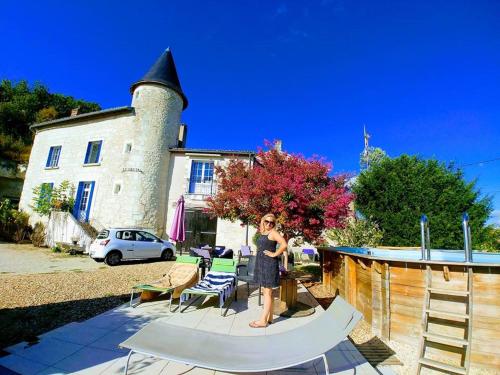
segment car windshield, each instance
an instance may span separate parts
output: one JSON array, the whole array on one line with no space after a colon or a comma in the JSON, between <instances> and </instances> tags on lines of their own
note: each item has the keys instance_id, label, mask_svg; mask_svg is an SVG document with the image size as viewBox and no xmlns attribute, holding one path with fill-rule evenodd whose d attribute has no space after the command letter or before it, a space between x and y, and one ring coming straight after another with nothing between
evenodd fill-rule
<instances>
[{"instance_id":1,"label":"car windshield","mask_svg":"<svg viewBox=\"0 0 500 375\"><path fill-rule=\"evenodd\" d=\"M109 234L109 230L103 230L98 234L97 239L104 239L108 238Z\"/></svg>"}]
</instances>

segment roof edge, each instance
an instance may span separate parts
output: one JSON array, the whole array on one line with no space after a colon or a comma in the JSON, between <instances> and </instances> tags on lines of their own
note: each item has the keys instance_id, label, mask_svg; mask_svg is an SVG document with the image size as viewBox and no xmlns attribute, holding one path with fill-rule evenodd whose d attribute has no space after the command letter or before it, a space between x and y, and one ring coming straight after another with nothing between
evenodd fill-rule
<instances>
[{"instance_id":1,"label":"roof edge","mask_svg":"<svg viewBox=\"0 0 500 375\"><path fill-rule=\"evenodd\" d=\"M251 156L256 154L256 152L254 151L242 150L222 150L204 149L200 149L178 148L169 148L170 153L171 152L184 153L189 153L212 154L217 154L242 155L246 155Z\"/></svg>"},{"instance_id":2,"label":"roof edge","mask_svg":"<svg viewBox=\"0 0 500 375\"><path fill-rule=\"evenodd\" d=\"M184 93L183 93L182 89L168 82L157 80L146 80L142 79L132 84L130 88L130 93L133 94L134 90L139 86L143 84L157 84L165 87L172 90L178 94L181 98L183 102L183 110L187 109L188 104L188 100Z\"/></svg>"},{"instance_id":3,"label":"roof edge","mask_svg":"<svg viewBox=\"0 0 500 375\"><path fill-rule=\"evenodd\" d=\"M35 124L30 126L30 130L34 130L53 125L60 125L68 123L72 123L100 117L105 117L122 113L134 113L134 108L129 106L122 106L124 107L119 107L98 111L83 114L70 117L66 117L58 119Z\"/></svg>"}]
</instances>

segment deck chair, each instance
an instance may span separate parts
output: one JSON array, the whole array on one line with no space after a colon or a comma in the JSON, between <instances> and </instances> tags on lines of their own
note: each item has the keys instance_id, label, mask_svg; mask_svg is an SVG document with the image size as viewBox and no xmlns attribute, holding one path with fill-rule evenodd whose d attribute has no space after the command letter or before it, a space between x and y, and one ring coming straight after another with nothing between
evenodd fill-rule
<instances>
[{"instance_id":1,"label":"deck chair","mask_svg":"<svg viewBox=\"0 0 500 375\"><path fill-rule=\"evenodd\" d=\"M159 294L170 293L169 304L169 310L172 311L172 301L174 298L178 298L183 290L196 284L198 280L199 258L188 256L178 256L176 261L167 274L166 274L160 279L149 284L140 284L132 287L130 302L130 306L134 308L142 302L142 300L134 305L132 304L135 292L140 291L161 292Z\"/></svg>"},{"instance_id":2,"label":"deck chair","mask_svg":"<svg viewBox=\"0 0 500 375\"><path fill-rule=\"evenodd\" d=\"M221 315L223 315L223 307L225 302L232 294L235 289L236 283L236 262L231 259L214 258L212 262L212 266L210 270L200 282L191 288L184 289L181 293L179 300L179 312L182 312L182 302L186 301L192 296L197 296L185 307L188 308L197 300L202 297L211 296L218 296Z\"/></svg>"},{"instance_id":3,"label":"deck chair","mask_svg":"<svg viewBox=\"0 0 500 375\"><path fill-rule=\"evenodd\" d=\"M315 359L322 358L325 366L325 373L330 374L325 353L344 340L362 317L361 313L338 295L329 308L315 319L294 329L270 335L238 336L198 330L170 324L166 321L158 320L150 323L118 346L130 349L124 373L127 374L129 362L133 352L199 367L230 373L251 372L264 372L282 369L301 364ZM279 347L279 355L275 354Z\"/></svg>"}]
</instances>

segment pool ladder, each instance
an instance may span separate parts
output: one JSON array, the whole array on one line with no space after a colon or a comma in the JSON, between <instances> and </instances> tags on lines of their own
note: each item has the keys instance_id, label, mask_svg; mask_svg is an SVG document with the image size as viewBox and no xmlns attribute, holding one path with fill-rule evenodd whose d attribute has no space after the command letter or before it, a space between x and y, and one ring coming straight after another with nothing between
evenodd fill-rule
<instances>
[{"instance_id":1,"label":"pool ladder","mask_svg":"<svg viewBox=\"0 0 500 375\"><path fill-rule=\"evenodd\" d=\"M417 371L417 375L421 375L422 366L429 367L450 373L462 374L466 375L469 374L472 331L472 290L473 272L472 267L466 265L467 275L467 290L457 290L436 288L432 287L432 271L431 267L428 263L426 266L426 278L425 297L422 322L422 333L420 345L420 356ZM463 362L463 366L458 367L431 359L425 357L428 342L443 344L449 347L465 348L465 354ZM464 338L453 337L446 335L429 332L429 317L435 317L447 321L460 321L465 320L464 331L465 331ZM431 299L444 300L435 297L439 295L451 297L453 299L462 299L465 306L465 314L458 313L454 312L431 309Z\"/></svg>"}]
</instances>

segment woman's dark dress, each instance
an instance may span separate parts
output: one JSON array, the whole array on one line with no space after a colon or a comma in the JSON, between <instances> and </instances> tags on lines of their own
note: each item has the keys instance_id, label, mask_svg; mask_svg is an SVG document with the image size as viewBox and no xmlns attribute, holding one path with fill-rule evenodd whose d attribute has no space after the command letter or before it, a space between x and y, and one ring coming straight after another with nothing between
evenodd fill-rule
<instances>
[{"instance_id":1,"label":"woman's dark dress","mask_svg":"<svg viewBox=\"0 0 500 375\"><path fill-rule=\"evenodd\" d=\"M264 287L273 288L279 286L279 257L270 257L265 255L263 251L267 250L274 253L276 250L277 241L268 240L268 235L260 235L257 241L257 251L254 275L254 282Z\"/></svg>"}]
</instances>

